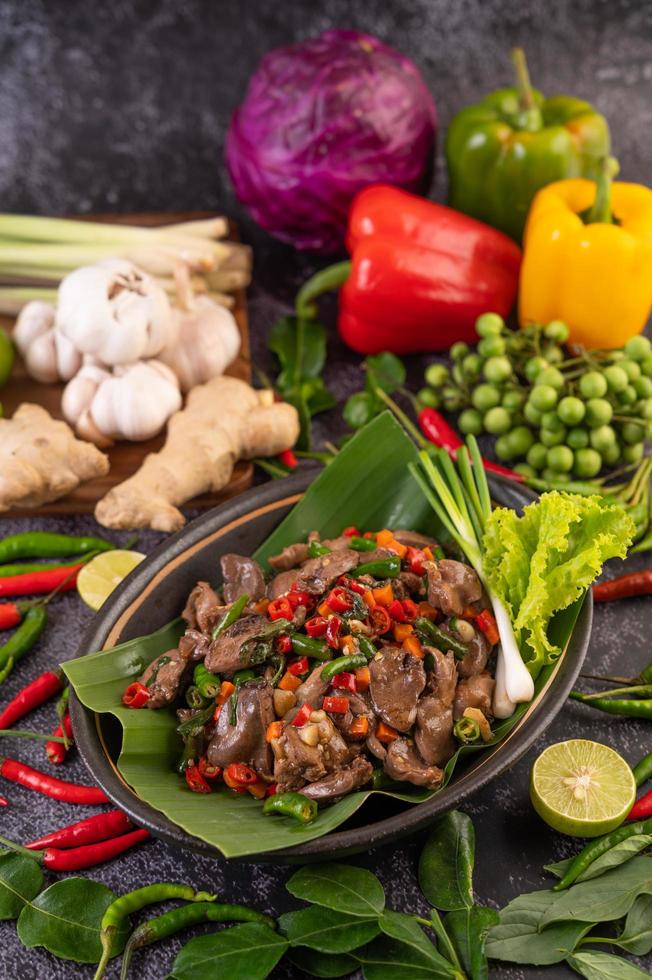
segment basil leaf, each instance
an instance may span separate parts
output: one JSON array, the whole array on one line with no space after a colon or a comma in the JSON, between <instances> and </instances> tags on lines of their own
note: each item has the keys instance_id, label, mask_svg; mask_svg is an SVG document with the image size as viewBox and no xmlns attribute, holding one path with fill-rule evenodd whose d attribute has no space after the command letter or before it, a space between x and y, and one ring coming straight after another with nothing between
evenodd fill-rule
<instances>
[{"instance_id":1,"label":"basil leaf","mask_svg":"<svg viewBox=\"0 0 652 980\"><path fill-rule=\"evenodd\" d=\"M367 357L364 364L367 374L367 380L370 387L377 386L390 395L397 388L405 383L406 377L405 365L397 356L389 352L382 352Z\"/></svg>"},{"instance_id":2,"label":"basil leaf","mask_svg":"<svg viewBox=\"0 0 652 980\"><path fill-rule=\"evenodd\" d=\"M472 907L474 903L472 882L475 838L471 818L459 811L451 811L438 820L420 856L418 874L421 890L431 905L440 910L449 911Z\"/></svg>"},{"instance_id":3,"label":"basil leaf","mask_svg":"<svg viewBox=\"0 0 652 980\"><path fill-rule=\"evenodd\" d=\"M616 941L618 946L630 953L637 955L645 955L652 951L652 895L641 895L636 899L627 916L623 931Z\"/></svg>"},{"instance_id":4,"label":"basil leaf","mask_svg":"<svg viewBox=\"0 0 652 980\"><path fill-rule=\"evenodd\" d=\"M639 834L623 840L601 855L594 861L575 879L580 882L596 878L613 868L625 863L652 844L652 834ZM546 869L561 878L573 859L567 859L556 864L544 866Z\"/></svg>"},{"instance_id":5,"label":"basil leaf","mask_svg":"<svg viewBox=\"0 0 652 980\"><path fill-rule=\"evenodd\" d=\"M550 891L536 891L516 897L500 913L500 922L490 930L486 943L486 953L488 958L533 965L548 965L562 961L575 947L578 941L591 930L592 922L562 922L539 931L541 918L557 899L557 894Z\"/></svg>"},{"instance_id":6,"label":"basil leaf","mask_svg":"<svg viewBox=\"0 0 652 980\"><path fill-rule=\"evenodd\" d=\"M287 941L267 926L253 923L248 923L231 927L218 932L193 938L181 949L174 962L168 980L214 980L218 977L222 980L264 980L278 963L288 946Z\"/></svg>"},{"instance_id":7,"label":"basil leaf","mask_svg":"<svg viewBox=\"0 0 652 980\"><path fill-rule=\"evenodd\" d=\"M490 928L498 924L499 916L496 910L476 905L470 909L465 909L449 912L444 919L445 928L451 937L464 970L472 980L488 980L488 964L485 949L486 939Z\"/></svg>"},{"instance_id":8,"label":"basil leaf","mask_svg":"<svg viewBox=\"0 0 652 980\"><path fill-rule=\"evenodd\" d=\"M380 937L357 953L365 980L430 980L430 978L442 978L448 980L456 974L451 966L442 967L430 956L411 946L387 937Z\"/></svg>"},{"instance_id":9,"label":"basil leaf","mask_svg":"<svg viewBox=\"0 0 652 980\"><path fill-rule=\"evenodd\" d=\"M107 908L117 896L103 884L80 877L72 877L55 882L22 909L17 924L18 936L24 946L30 948L41 946L57 957L83 963L94 963L99 961L102 950L100 939L101 920ZM127 919L116 936L113 948L114 955L121 951L131 927Z\"/></svg>"},{"instance_id":10,"label":"basil leaf","mask_svg":"<svg viewBox=\"0 0 652 980\"><path fill-rule=\"evenodd\" d=\"M369 421L373 418L377 411L377 407L373 395L368 392L362 391L354 394L349 397L346 402L343 411L343 417L348 426L355 430L361 428Z\"/></svg>"},{"instance_id":11,"label":"basil leaf","mask_svg":"<svg viewBox=\"0 0 652 980\"><path fill-rule=\"evenodd\" d=\"M291 948L286 957L309 976L321 978L337 978L349 975L357 970L359 965L357 958L347 954L326 954L304 947Z\"/></svg>"},{"instance_id":12,"label":"basil leaf","mask_svg":"<svg viewBox=\"0 0 652 980\"><path fill-rule=\"evenodd\" d=\"M454 976L456 972L454 967L438 952L435 946L423 931L421 927L415 920L413 916L388 910L378 919L378 924L385 935L411 948L422 955L447 976Z\"/></svg>"},{"instance_id":13,"label":"basil leaf","mask_svg":"<svg viewBox=\"0 0 652 980\"><path fill-rule=\"evenodd\" d=\"M366 920L356 916L329 909L325 909L315 905L282 915L279 919L279 927L292 946L298 945L305 946L324 953L346 953L368 942L377 936L380 930L376 918Z\"/></svg>"},{"instance_id":14,"label":"basil leaf","mask_svg":"<svg viewBox=\"0 0 652 980\"><path fill-rule=\"evenodd\" d=\"M559 893L556 899L544 913L539 924L540 929L555 922L566 920L590 922L604 922L614 920L626 915L639 894L652 894L652 857L637 857L622 866L608 871L598 879L573 885L568 891Z\"/></svg>"},{"instance_id":15,"label":"basil leaf","mask_svg":"<svg viewBox=\"0 0 652 980\"><path fill-rule=\"evenodd\" d=\"M0 854L0 920L16 919L20 914L24 906L38 894L43 886L43 876L40 865L33 859L21 854L6 851Z\"/></svg>"},{"instance_id":16,"label":"basil leaf","mask_svg":"<svg viewBox=\"0 0 652 980\"><path fill-rule=\"evenodd\" d=\"M641 969L629 961L615 955L599 952L581 952L569 957L567 962L577 972L589 980L637 980L642 977L650 977L648 971Z\"/></svg>"},{"instance_id":17,"label":"basil leaf","mask_svg":"<svg viewBox=\"0 0 652 980\"><path fill-rule=\"evenodd\" d=\"M291 877L285 887L294 897L355 916L369 917L381 914L384 908L385 898L383 888L376 876L367 870L350 866L337 864L318 864L302 868Z\"/></svg>"}]
</instances>

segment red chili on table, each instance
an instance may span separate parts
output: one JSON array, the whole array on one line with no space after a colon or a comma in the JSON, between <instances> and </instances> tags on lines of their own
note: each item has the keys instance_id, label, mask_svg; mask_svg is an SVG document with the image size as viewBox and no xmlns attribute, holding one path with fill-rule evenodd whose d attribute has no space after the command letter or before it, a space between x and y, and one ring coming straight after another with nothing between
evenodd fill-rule
<instances>
[{"instance_id":1,"label":"red chili on table","mask_svg":"<svg viewBox=\"0 0 652 980\"><path fill-rule=\"evenodd\" d=\"M60 673L52 671L46 671L37 677L23 688L4 709L0 715L0 730L10 728L13 724L29 712L33 710L62 690L64 684Z\"/></svg>"},{"instance_id":2,"label":"red chili on table","mask_svg":"<svg viewBox=\"0 0 652 980\"><path fill-rule=\"evenodd\" d=\"M652 817L652 789L636 801L628 815L627 820L639 820Z\"/></svg>"},{"instance_id":3,"label":"red chili on table","mask_svg":"<svg viewBox=\"0 0 652 980\"><path fill-rule=\"evenodd\" d=\"M61 849L53 847L48 847L42 850L27 849L4 838L0 838L0 843L20 853L26 853L45 867L54 871L74 871L92 867L110 860L134 846L150 838L150 832L142 828L114 838L97 843L68 849Z\"/></svg>"},{"instance_id":4,"label":"red chili on table","mask_svg":"<svg viewBox=\"0 0 652 980\"><path fill-rule=\"evenodd\" d=\"M70 746L66 747L63 743L51 741L46 743L45 748L46 754L50 762L57 765L63 763L66 759ZM63 720L63 724L59 724L52 733L54 737L63 737L65 728L65 734L72 745L73 737L72 725L70 715L66 713Z\"/></svg>"},{"instance_id":5,"label":"red chili on table","mask_svg":"<svg viewBox=\"0 0 652 980\"><path fill-rule=\"evenodd\" d=\"M110 802L102 790L96 787L77 784L60 780L33 768L17 760L5 757L0 757L0 776L28 788L64 802L85 805L98 805Z\"/></svg>"},{"instance_id":6,"label":"red chili on table","mask_svg":"<svg viewBox=\"0 0 652 980\"><path fill-rule=\"evenodd\" d=\"M16 596L48 593L56 589L60 591L68 591L76 588L76 581L79 570L83 567L83 562L76 565L60 567L37 572L26 573L0 579L0 596Z\"/></svg>"},{"instance_id":7,"label":"red chili on table","mask_svg":"<svg viewBox=\"0 0 652 980\"><path fill-rule=\"evenodd\" d=\"M5 630L10 629L18 625L22 620L24 612L23 603L4 603L0 605L0 630Z\"/></svg>"},{"instance_id":8,"label":"red chili on table","mask_svg":"<svg viewBox=\"0 0 652 980\"><path fill-rule=\"evenodd\" d=\"M456 457L457 451L463 444L457 432L453 429L439 412L432 408L427 407L418 413L417 419L421 431L428 441L441 448L445 449L454 460ZM486 470L519 482L524 482L524 477L519 473L483 458L483 465Z\"/></svg>"},{"instance_id":9,"label":"red chili on table","mask_svg":"<svg viewBox=\"0 0 652 980\"><path fill-rule=\"evenodd\" d=\"M61 828L32 841L24 845L29 849L41 849L51 846L62 848L71 848L94 843L116 837L132 829L133 824L127 815L118 810L111 810L93 816Z\"/></svg>"},{"instance_id":10,"label":"red chili on table","mask_svg":"<svg viewBox=\"0 0 652 980\"><path fill-rule=\"evenodd\" d=\"M605 602L625 598L652 594L652 569L647 569L636 572L630 573L596 585L592 587L593 598L595 602Z\"/></svg>"},{"instance_id":11,"label":"red chili on table","mask_svg":"<svg viewBox=\"0 0 652 980\"><path fill-rule=\"evenodd\" d=\"M279 462L291 469L296 469L298 465L298 461L292 449L288 448L279 453L277 459L278 457Z\"/></svg>"},{"instance_id":12,"label":"red chili on table","mask_svg":"<svg viewBox=\"0 0 652 980\"><path fill-rule=\"evenodd\" d=\"M149 689L143 684L137 681L130 683L122 695L122 703L129 708L141 708L145 706L149 700L150 694Z\"/></svg>"}]
</instances>

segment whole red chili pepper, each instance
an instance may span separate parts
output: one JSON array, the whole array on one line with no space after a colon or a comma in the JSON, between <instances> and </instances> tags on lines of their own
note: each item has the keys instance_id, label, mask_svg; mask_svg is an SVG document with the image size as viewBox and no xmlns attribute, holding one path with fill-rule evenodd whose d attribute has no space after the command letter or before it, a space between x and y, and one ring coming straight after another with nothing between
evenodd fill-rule
<instances>
[{"instance_id":1,"label":"whole red chili pepper","mask_svg":"<svg viewBox=\"0 0 652 980\"><path fill-rule=\"evenodd\" d=\"M63 763L66 759L69 749L61 742L47 742L45 746L45 751L50 762L57 765ZM63 737L65 728L65 735L72 744L73 736L72 725L70 715L66 713L63 720L63 724L59 724L55 729L52 734L57 737Z\"/></svg>"},{"instance_id":2,"label":"whole red chili pepper","mask_svg":"<svg viewBox=\"0 0 652 980\"><path fill-rule=\"evenodd\" d=\"M641 571L630 573L596 585L592 586L593 598L595 602L606 602L618 599L652 594L652 569L646 569Z\"/></svg>"},{"instance_id":3,"label":"whole red chili pepper","mask_svg":"<svg viewBox=\"0 0 652 980\"><path fill-rule=\"evenodd\" d=\"M13 724L29 712L42 704L61 691L64 686L60 672L46 671L37 677L23 688L4 709L0 715L0 729L10 728Z\"/></svg>"},{"instance_id":4,"label":"whole red chili pepper","mask_svg":"<svg viewBox=\"0 0 652 980\"><path fill-rule=\"evenodd\" d=\"M76 587L77 574L85 563L81 562L76 565L60 567L45 571L28 573L0 579L0 596L16 596L49 593L55 589L59 591L69 591Z\"/></svg>"},{"instance_id":5,"label":"whole red chili pepper","mask_svg":"<svg viewBox=\"0 0 652 980\"><path fill-rule=\"evenodd\" d=\"M0 630L5 630L10 629L18 625L22 620L24 612L30 605L26 603L9 603L0 604Z\"/></svg>"},{"instance_id":6,"label":"whole red chili pepper","mask_svg":"<svg viewBox=\"0 0 652 980\"><path fill-rule=\"evenodd\" d=\"M132 829L133 825L128 816L119 810L110 810L82 820L54 831L30 842L25 845L28 849L41 849L51 846L62 848L70 848L94 843L118 836Z\"/></svg>"},{"instance_id":7,"label":"whole red chili pepper","mask_svg":"<svg viewBox=\"0 0 652 980\"><path fill-rule=\"evenodd\" d=\"M298 461L292 449L289 448L278 454L278 461L290 469L296 469L298 465Z\"/></svg>"},{"instance_id":8,"label":"whole red chili pepper","mask_svg":"<svg viewBox=\"0 0 652 980\"><path fill-rule=\"evenodd\" d=\"M9 805L8 801L5 797L1 796L0 797L0 807L6 807Z\"/></svg>"},{"instance_id":9,"label":"whole red chili pepper","mask_svg":"<svg viewBox=\"0 0 652 980\"><path fill-rule=\"evenodd\" d=\"M629 813L627 819L630 820L639 820L652 817L652 789L636 801Z\"/></svg>"},{"instance_id":10,"label":"whole red chili pepper","mask_svg":"<svg viewBox=\"0 0 652 980\"><path fill-rule=\"evenodd\" d=\"M432 408L428 407L421 410L418 415L418 421L420 429L429 442L447 451L452 458L456 459L457 451L463 444L460 438L439 412ZM524 477L519 473L483 458L484 468L489 471L518 482L524 482Z\"/></svg>"},{"instance_id":11,"label":"whole red chili pepper","mask_svg":"<svg viewBox=\"0 0 652 980\"><path fill-rule=\"evenodd\" d=\"M22 847L5 838L0 837L0 843L12 850L26 854L50 870L57 871L74 871L89 868L108 861L134 846L150 838L150 832L142 828L114 838L97 843L68 849L61 849L53 847L48 847L43 850L34 850Z\"/></svg>"},{"instance_id":12,"label":"whole red chili pepper","mask_svg":"<svg viewBox=\"0 0 652 980\"><path fill-rule=\"evenodd\" d=\"M108 798L100 788L72 783L60 780L33 768L19 761L5 757L0 757L0 776L28 788L64 802L85 805L98 805L110 802Z\"/></svg>"}]
</instances>

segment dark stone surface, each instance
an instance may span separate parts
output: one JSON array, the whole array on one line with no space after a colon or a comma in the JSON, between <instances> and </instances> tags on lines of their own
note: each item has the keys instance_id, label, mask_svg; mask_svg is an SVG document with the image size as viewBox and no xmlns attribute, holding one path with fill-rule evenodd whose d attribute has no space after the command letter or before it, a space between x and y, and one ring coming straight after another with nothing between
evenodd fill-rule
<instances>
[{"instance_id":1,"label":"dark stone surface","mask_svg":"<svg viewBox=\"0 0 652 980\"><path fill-rule=\"evenodd\" d=\"M329 0L324 5L287 0L275 5L205 0L54 4L39 0L5 0L0 5L0 185L3 210L31 212L221 208L243 219L244 237L256 246L256 281L249 298L254 357L264 368L266 333L313 263L254 230L233 201L221 157L226 123L261 55L270 47L335 26L356 26L373 32L414 58L423 70L438 103L442 129L454 111L508 78L507 49L516 42L526 46L533 78L547 92L568 91L593 101L609 118L624 178L645 180L648 175L652 107L652 4L625 0L587 0L522 3L494 0L371 0L365 3ZM570 737L590 737L610 744L632 762L652 747L646 724L606 718L570 703L539 743L511 773L479 794L466 809L474 817L478 842L476 888L480 900L499 907L518 893L543 886L542 864L574 852L573 842L549 831L533 813L528 800L528 772L537 752L549 743ZM276 914L290 905L284 887L289 869L211 861L184 855L157 841L91 874L121 893L151 880L181 880L218 891L222 900L246 902ZM648 600L597 608L587 670L633 674L650 660ZM3 688L3 702L34 674L74 655L78 637L90 614L70 595L55 605L45 639ZM92 812L53 802L16 787L2 787L12 804L0 817L1 832L23 841ZM357 859L381 876L394 909L422 909L415 882L415 861L422 840L416 839ZM92 977L93 969L57 960L42 951L22 949L12 924L1 924L0 976L22 979ZM332 336L329 346L328 381L340 399L360 385L358 363ZM137 955L133 969L146 978L164 977L183 940L176 939ZM39 526L70 531L97 531L91 518L40 521L3 519L2 533ZM492 963L492 976L515 980L571 975L565 969L502 968ZM43 765L43 746L24 742L11 750L34 765ZM28 720L43 731L55 726L53 708L48 705ZM338 432L337 414L319 421L320 435ZM84 780L83 765L75 759L65 769L70 779ZM161 539L157 534L143 534L138 547L147 551ZM442 199L445 191L440 159L433 194ZM644 567L645 556L631 560L632 567ZM416 381L420 365L413 361L410 372ZM283 966L275 975L293 977Z\"/></svg>"}]
</instances>

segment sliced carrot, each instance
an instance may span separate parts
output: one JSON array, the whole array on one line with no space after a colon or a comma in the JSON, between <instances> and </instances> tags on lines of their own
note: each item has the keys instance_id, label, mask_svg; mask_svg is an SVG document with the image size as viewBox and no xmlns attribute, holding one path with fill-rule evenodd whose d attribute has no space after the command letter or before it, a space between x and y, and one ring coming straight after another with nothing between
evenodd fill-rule
<instances>
[{"instance_id":1,"label":"sliced carrot","mask_svg":"<svg viewBox=\"0 0 652 980\"><path fill-rule=\"evenodd\" d=\"M279 689L286 691L290 691L294 692L301 684L300 678L286 672L277 685Z\"/></svg>"},{"instance_id":2,"label":"sliced carrot","mask_svg":"<svg viewBox=\"0 0 652 980\"><path fill-rule=\"evenodd\" d=\"M360 667L355 672L357 692L363 692L369 689L370 683L370 671L368 667Z\"/></svg>"},{"instance_id":3,"label":"sliced carrot","mask_svg":"<svg viewBox=\"0 0 652 980\"><path fill-rule=\"evenodd\" d=\"M376 738L383 743L391 743L399 737L399 733L393 728L387 725L383 722L379 722L375 731Z\"/></svg>"},{"instance_id":4,"label":"sliced carrot","mask_svg":"<svg viewBox=\"0 0 652 980\"><path fill-rule=\"evenodd\" d=\"M429 561L433 561L434 557L432 552L429 546L427 546L422 549L423 553Z\"/></svg>"},{"instance_id":5,"label":"sliced carrot","mask_svg":"<svg viewBox=\"0 0 652 980\"><path fill-rule=\"evenodd\" d=\"M256 799L262 799L266 796L267 788L267 784L260 780L252 785L248 785L247 788L248 792Z\"/></svg>"},{"instance_id":6,"label":"sliced carrot","mask_svg":"<svg viewBox=\"0 0 652 980\"><path fill-rule=\"evenodd\" d=\"M263 598L257 602L254 606L254 610L259 614L265 614L270 603L270 600L267 598Z\"/></svg>"},{"instance_id":7,"label":"sliced carrot","mask_svg":"<svg viewBox=\"0 0 652 980\"><path fill-rule=\"evenodd\" d=\"M367 606L367 607L371 609L375 607L377 603L375 599L371 590L366 590L363 595L363 600Z\"/></svg>"},{"instance_id":8,"label":"sliced carrot","mask_svg":"<svg viewBox=\"0 0 652 980\"><path fill-rule=\"evenodd\" d=\"M363 715L360 715L355 718L349 729L349 735L352 737L364 737L368 734L369 724L367 717Z\"/></svg>"},{"instance_id":9,"label":"sliced carrot","mask_svg":"<svg viewBox=\"0 0 652 980\"><path fill-rule=\"evenodd\" d=\"M283 729L283 722L278 720L269 724L266 731L266 740L268 743L280 737Z\"/></svg>"},{"instance_id":10,"label":"sliced carrot","mask_svg":"<svg viewBox=\"0 0 652 980\"><path fill-rule=\"evenodd\" d=\"M229 681L223 681L220 686L220 690L216 698L216 705L223 705L234 692L236 686Z\"/></svg>"},{"instance_id":11,"label":"sliced carrot","mask_svg":"<svg viewBox=\"0 0 652 980\"><path fill-rule=\"evenodd\" d=\"M328 617L333 612L326 602L322 602L318 607L318 613L323 617Z\"/></svg>"},{"instance_id":12,"label":"sliced carrot","mask_svg":"<svg viewBox=\"0 0 652 980\"><path fill-rule=\"evenodd\" d=\"M340 649L344 651L348 654L354 654L356 651L356 647L355 642L353 636L349 634L341 638L339 645Z\"/></svg>"},{"instance_id":13,"label":"sliced carrot","mask_svg":"<svg viewBox=\"0 0 652 980\"><path fill-rule=\"evenodd\" d=\"M477 614L475 609L471 605L464 607L463 612L462 610L461 618L473 620Z\"/></svg>"},{"instance_id":14,"label":"sliced carrot","mask_svg":"<svg viewBox=\"0 0 652 980\"><path fill-rule=\"evenodd\" d=\"M428 602L422 601L418 605L419 616L428 618L434 620L438 618L439 613L437 609Z\"/></svg>"},{"instance_id":15,"label":"sliced carrot","mask_svg":"<svg viewBox=\"0 0 652 980\"><path fill-rule=\"evenodd\" d=\"M407 547L396 540L391 531L385 529L377 533L376 539L378 546L392 551L402 558L407 554Z\"/></svg>"},{"instance_id":16,"label":"sliced carrot","mask_svg":"<svg viewBox=\"0 0 652 980\"><path fill-rule=\"evenodd\" d=\"M394 539L393 533L387 529L383 529L378 531L376 535L376 542L379 547L387 547Z\"/></svg>"},{"instance_id":17,"label":"sliced carrot","mask_svg":"<svg viewBox=\"0 0 652 980\"><path fill-rule=\"evenodd\" d=\"M398 643L402 643L412 634L414 630L413 626L407 623L396 623L393 628L393 632L394 638Z\"/></svg>"},{"instance_id":18,"label":"sliced carrot","mask_svg":"<svg viewBox=\"0 0 652 980\"><path fill-rule=\"evenodd\" d=\"M416 635L412 634L403 639L402 648L408 651L413 656L420 659L424 658L424 652L421 644Z\"/></svg>"},{"instance_id":19,"label":"sliced carrot","mask_svg":"<svg viewBox=\"0 0 652 980\"><path fill-rule=\"evenodd\" d=\"M388 606L394 599L394 595L391 583L387 583L385 586L378 588L372 589L372 595L377 605Z\"/></svg>"}]
</instances>

